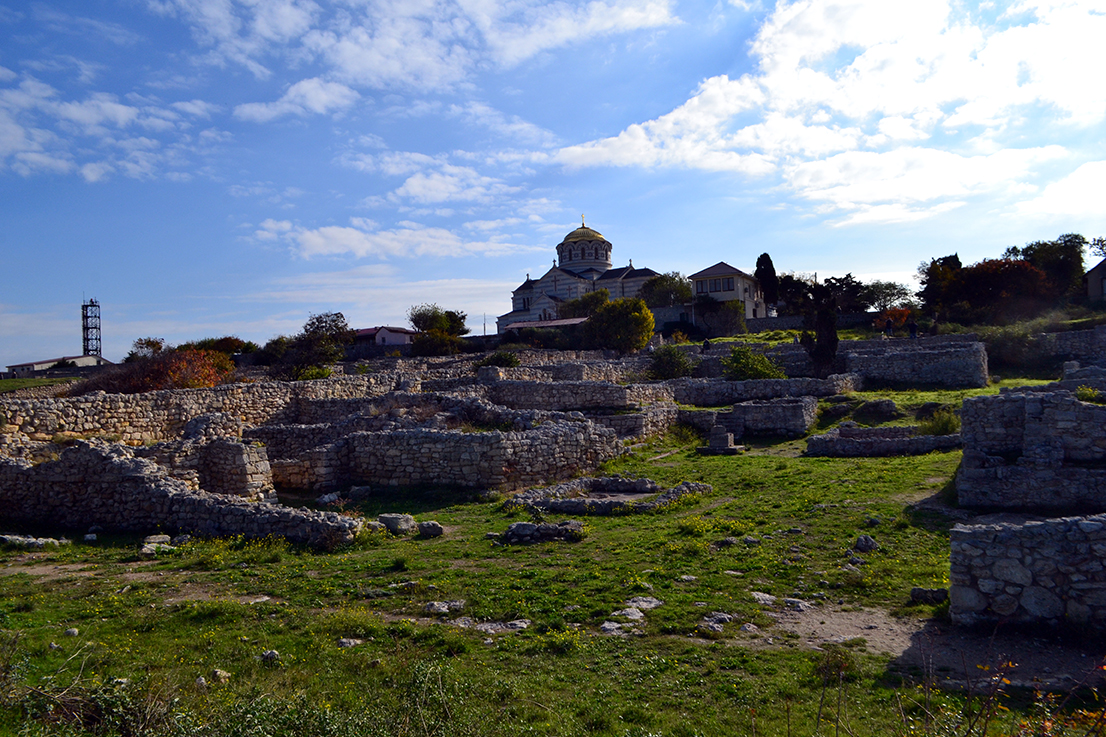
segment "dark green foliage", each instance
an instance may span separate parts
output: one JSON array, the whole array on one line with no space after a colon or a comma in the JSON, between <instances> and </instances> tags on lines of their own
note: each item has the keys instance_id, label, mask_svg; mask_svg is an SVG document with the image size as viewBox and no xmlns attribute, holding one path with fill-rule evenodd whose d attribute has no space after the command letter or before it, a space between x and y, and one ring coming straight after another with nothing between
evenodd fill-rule
<instances>
[{"instance_id":1,"label":"dark green foliage","mask_svg":"<svg viewBox=\"0 0 1106 737\"><path fill-rule=\"evenodd\" d=\"M720 301L708 295L699 295L695 301L695 309L697 317L704 324L708 337L727 337L747 332L745 322L745 304L742 300Z\"/></svg>"},{"instance_id":2,"label":"dark green foliage","mask_svg":"<svg viewBox=\"0 0 1106 737\"><path fill-rule=\"evenodd\" d=\"M870 305L868 298L866 285L854 278L850 272L843 277L829 277L825 279L822 285L813 285L812 293L818 286L824 286L835 300L838 308L845 313L865 312Z\"/></svg>"},{"instance_id":3,"label":"dark green foliage","mask_svg":"<svg viewBox=\"0 0 1106 737\"><path fill-rule=\"evenodd\" d=\"M639 290L638 297L644 300L649 307L667 307L690 303L692 299L692 289L690 280L681 273L674 271L656 276L646 281Z\"/></svg>"},{"instance_id":4,"label":"dark green foliage","mask_svg":"<svg viewBox=\"0 0 1106 737\"><path fill-rule=\"evenodd\" d=\"M766 304L775 304L779 299L779 280L776 274L772 260L768 253L763 253L758 257L754 272L754 276L760 283Z\"/></svg>"},{"instance_id":5,"label":"dark green foliage","mask_svg":"<svg viewBox=\"0 0 1106 737\"><path fill-rule=\"evenodd\" d=\"M1084 291L1082 281L1084 272L1083 251L1089 245L1087 240L1080 234L1063 234L1053 241L1038 241L1030 243L1021 248L1011 246L1003 255L1004 259L1023 260L1044 272L1058 301L1080 297Z\"/></svg>"},{"instance_id":6,"label":"dark green foliage","mask_svg":"<svg viewBox=\"0 0 1106 737\"><path fill-rule=\"evenodd\" d=\"M457 336L438 329L432 329L413 336L411 352L413 356L436 356L455 355L462 352L464 342Z\"/></svg>"},{"instance_id":7,"label":"dark green foliage","mask_svg":"<svg viewBox=\"0 0 1106 737\"><path fill-rule=\"evenodd\" d=\"M876 280L866 284L864 288L864 300L876 311L881 312L901 306L913 304L913 291L906 285L894 282Z\"/></svg>"},{"instance_id":8,"label":"dark green foliage","mask_svg":"<svg viewBox=\"0 0 1106 737\"><path fill-rule=\"evenodd\" d=\"M162 338L150 337L136 339L132 345L132 349L123 360L127 363L150 359L159 354L168 348L167 342Z\"/></svg>"},{"instance_id":9,"label":"dark green foliage","mask_svg":"<svg viewBox=\"0 0 1106 737\"><path fill-rule=\"evenodd\" d=\"M558 317L564 319L590 317L596 313L601 307L609 302L609 293L607 289L600 289L564 303L558 308Z\"/></svg>"},{"instance_id":10,"label":"dark green foliage","mask_svg":"<svg viewBox=\"0 0 1106 737\"><path fill-rule=\"evenodd\" d=\"M592 346L600 348L609 348L625 352L643 348L652 336L654 327L654 321L652 313L640 298L623 298L606 303L599 307L584 326L587 339Z\"/></svg>"},{"instance_id":11,"label":"dark green foliage","mask_svg":"<svg viewBox=\"0 0 1106 737\"><path fill-rule=\"evenodd\" d=\"M422 304L410 308L407 314L408 319L415 330L422 332L438 331L447 335L458 337L469 333L470 331L465 325L467 314L459 311L445 310L436 304ZM421 354L425 355L444 355L442 354Z\"/></svg>"},{"instance_id":12,"label":"dark green foliage","mask_svg":"<svg viewBox=\"0 0 1106 737\"><path fill-rule=\"evenodd\" d=\"M301 333L291 338L280 337L271 340L261 352L269 362L271 373L274 377L296 379L322 377L319 369L343 359L346 347L352 343L355 335L341 312L311 314Z\"/></svg>"},{"instance_id":13,"label":"dark green foliage","mask_svg":"<svg viewBox=\"0 0 1106 737\"><path fill-rule=\"evenodd\" d=\"M491 354L482 360L474 363L474 368L485 366L495 366L507 368L518 367L521 362L517 354L513 352L504 350L500 350Z\"/></svg>"},{"instance_id":14,"label":"dark green foliage","mask_svg":"<svg viewBox=\"0 0 1106 737\"><path fill-rule=\"evenodd\" d=\"M672 345L665 345L657 349L652 357L649 372L653 379L664 380L690 376L695 366L685 352Z\"/></svg>"},{"instance_id":15,"label":"dark green foliage","mask_svg":"<svg viewBox=\"0 0 1106 737\"><path fill-rule=\"evenodd\" d=\"M756 352L744 345L739 344L732 346L730 355L721 359L725 378L734 381L740 381L754 379L778 379L787 378L782 369L765 355Z\"/></svg>"},{"instance_id":16,"label":"dark green foliage","mask_svg":"<svg viewBox=\"0 0 1106 737\"><path fill-rule=\"evenodd\" d=\"M206 338L196 341L192 341L178 346L178 350L183 349L210 350L230 355L252 353L259 350L259 346L251 341L245 341L235 336L225 336L218 338Z\"/></svg>"}]
</instances>

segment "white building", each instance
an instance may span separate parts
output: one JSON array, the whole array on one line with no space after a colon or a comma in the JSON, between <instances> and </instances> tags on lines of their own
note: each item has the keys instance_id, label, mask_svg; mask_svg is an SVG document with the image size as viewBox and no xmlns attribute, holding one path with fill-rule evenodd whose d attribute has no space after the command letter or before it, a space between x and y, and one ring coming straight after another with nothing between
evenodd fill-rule
<instances>
[{"instance_id":1,"label":"white building","mask_svg":"<svg viewBox=\"0 0 1106 737\"><path fill-rule=\"evenodd\" d=\"M720 262L715 265L689 276L693 284L694 297L707 296L722 302L742 300L745 307L745 318L768 317L759 280L724 262Z\"/></svg>"},{"instance_id":2,"label":"white building","mask_svg":"<svg viewBox=\"0 0 1106 737\"><path fill-rule=\"evenodd\" d=\"M528 277L512 294L512 311L498 317L497 328L501 334L508 324L555 320L559 319L559 305L600 289L607 289L612 300L625 297L636 297L645 281L660 274L648 268L635 268L631 260L626 267L612 268L612 245L598 232L583 225L568 234L557 247L558 257L550 270L537 280Z\"/></svg>"},{"instance_id":3,"label":"white building","mask_svg":"<svg viewBox=\"0 0 1106 737\"><path fill-rule=\"evenodd\" d=\"M82 355L56 358L7 366L8 372L16 376L27 375L52 368L57 364L63 362L71 363L74 367L83 367L109 365L113 363L97 355Z\"/></svg>"}]
</instances>

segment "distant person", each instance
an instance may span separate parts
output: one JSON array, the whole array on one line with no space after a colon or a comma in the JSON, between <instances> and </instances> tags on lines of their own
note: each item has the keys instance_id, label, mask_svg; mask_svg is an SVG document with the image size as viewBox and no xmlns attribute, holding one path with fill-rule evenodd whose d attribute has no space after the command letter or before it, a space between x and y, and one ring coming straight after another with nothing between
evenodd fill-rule
<instances>
[{"instance_id":1,"label":"distant person","mask_svg":"<svg viewBox=\"0 0 1106 737\"><path fill-rule=\"evenodd\" d=\"M893 337L894 333L894 327L892 319L890 317L886 320L884 333L888 338Z\"/></svg>"},{"instance_id":2,"label":"distant person","mask_svg":"<svg viewBox=\"0 0 1106 737\"><path fill-rule=\"evenodd\" d=\"M702 345L701 349L701 353L705 353L709 352L711 348L711 344L709 339L705 339Z\"/></svg>"},{"instance_id":3,"label":"distant person","mask_svg":"<svg viewBox=\"0 0 1106 737\"><path fill-rule=\"evenodd\" d=\"M911 318L910 322L908 323L909 337L912 339L917 339L918 335L918 325L915 319Z\"/></svg>"}]
</instances>

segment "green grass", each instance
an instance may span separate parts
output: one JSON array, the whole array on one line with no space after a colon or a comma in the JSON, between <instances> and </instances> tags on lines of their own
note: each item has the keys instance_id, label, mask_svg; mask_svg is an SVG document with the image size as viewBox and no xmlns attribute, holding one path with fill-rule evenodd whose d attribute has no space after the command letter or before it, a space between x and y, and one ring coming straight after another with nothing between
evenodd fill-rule
<instances>
[{"instance_id":1,"label":"green grass","mask_svg":"<svg viewBox=\"0 0 1106 737\"><path fill-rule=\"evenodd\" d=\"M33 378L31 379L0 379L0 393L9 392L19 389L68 383L75 380L67 378Z\"/></svg>"},{"instance_id":2,"label":"green grass","mask_svg":"<svg viewBox=\"0 0 1106 737\"><path fill-rule=\"evenodd\" d=\"M760 442L742 457L700 457L695 434L674 431L607 465L604 472L652 478L667 486L686 480L710 482L714 492L661 514L588 518L589 534L581 543L498 547L484 537L528 516L450 488L399 490L375 496L359 508L367 516L398 510L443 523L448 534L435 540L376 538L331 554L299 549L278 540L195 540L149 563L137 559L138 538L119 535L32 554L0 549L0 683L0 735L32 728L66 735L65 709L84 715L87 731L113 734L298 735L722 735L757 735L813 734L820 701L827 734L840 703L848 710L851 735L888 735L905 731L897 700L912 695L887 657L853 641L846 651L808 651L755 605L749 591L878 608L910 617L943 616L939 608L907 606L911 586L947 586L949 519L913 509L911 502L944 490L959 464L959 452L883 459L796 458L801 443ZM464 616L487 621L532 620L529 630L492 636L418 620L427 601L465 599ZM648 613L642 636L602 637L597 628L630 597L647 594L666 602ZM722 610L737 616L718 641L690 636L703 614ZM881 543L859 574L843 571L851 543L864 532ZM897 397L901 405L965 393L921 392ZM760 545L714 546L722 537L757 537ZM763 628L759 638L737 633L743 621ZM357 648L341 649L335 643L345 636L366 640ZM945 695L949 715L962 708L963 697ZM212 681L215 667L233 674L225 686ZM259 659L269 648L281 652L277 664Z\"/></svg>"}]
</instances>

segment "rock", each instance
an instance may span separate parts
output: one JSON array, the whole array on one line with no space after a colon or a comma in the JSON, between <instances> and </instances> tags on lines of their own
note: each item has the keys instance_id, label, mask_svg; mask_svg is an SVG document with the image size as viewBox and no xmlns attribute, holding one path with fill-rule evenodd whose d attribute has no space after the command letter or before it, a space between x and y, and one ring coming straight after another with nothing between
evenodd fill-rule
<instances>
[{"instance_id":1,"label":"rock","mask_svg":"<svg viewBox=\"0 0 1106 737\"><path fill-rule=\"evenodd\" d=\"M725 624L731 622L733 618L731 615L723 612L713 612L704 617L704 621L719 624Z\"/></svg>"},{"instance_id":2,"label":"rock","mask_svg":"<svg viewBox=\"0 0 1106 737\"><path fill-rule=\"evenodd\" d=\"M777 602L777 597L763 592L754 591L749 593L758 605L765 606L775 606Z\"/></svg>"},{"instance_id":3,"label":"rock","mask_svg":"<svg viewBox=\"0 0 1106 737\"><path fill-rule=\"evenodd\" d=\"M456 600L452 601L431 601L425 605L424 610L427 614L440 615L449 614L449 612L460 611L464 609L465 602L462 600Z\"/></svg>"},{"instance_id":4,"label":"rock","mask_svg":"<svg viewBox=\"0 0 1106 737\"><path fill-rule=\"evenodd\" d=\"M188 534L182 534L172 538L170 542L171 546L179 546L184 545L188 543L192 540L192 536Z\"/></svg>"},{"instance_id":5,"label":"rock","mask_svg":"<svg viewBox=\"0 0 1106 737\"><path fill-rule=\"evenodd\" d=\"M1061 599L1045 588L1037 586L1029 586L1022 593L1020 603L1030 616L1045 619L1059 617L1064 613L1064 605Z\"/></svg>"},{"instance_id":6,"label":"rock","mask_svg":"<svg viewBox=\"0 0 1106 737\"><path fill-rule=\"evenodd\" d=\"M168 544L156 543L143 545L139 552L139 556L147 559L154 558L160 553L171 552L177 549L173 546ZM168 539L168 535L164 537Z\"/></svg>"},{"instance_id":7,"label":"rock","mask_svg":"<svg viewBox=\"0 0 1106 737\"><path fill-rule=\"evenodd\" d=\"M501 537L501 533L495 532L487 532L484 539L497 540Z\"/></svg>"},{"instance_id":8,"label":"rock","mask_svg":"<svg viewBox=\"0 0 1106 737\"><path fill-rule=\"evenodd\" d=\"M600 625L599 630L601 634L610 635L618 635L623 634L623 624L610 621L605 621Z\"/></svg>"},{"instance_id":9,"label":"rock","mask_svg":"<svg viewBox=\"0 0 1106 737\"><path fill-rule=\"evenodd\" d=\"M260 659L264 662L270 662L268 663L278 662L281 660L281 656L278 651L270 649L271 650L266 650L261 654Z\"/></svg>"},{"instance_id":10,"label":"rock","mask_svg":"<svg viewBox=\"0 0 1106 737\"><path fill-rule=\"evenodd\" d=\"M743 542L748 546L756 546L761 544L761 540L755 537L751 536L747 536L743 538Z\"/></svg>"},{"instance_id":11,"label":"rock","mask_svg":"<svg viewBox=\"0 0 1106 737\"><path fill-rule=\"evenodd\" d=\"M196 677L195 683L196 687L201 690L207 690L207 680L202 676Z\"/></svg>"},{"instance_id":12,"label":"rock","mask_svg":"<svg viewBox=\"0 0 1106 737\"><path fill-rule=\"evenodd\" d=\"M336 492L333 493L323 494L316 499L316 503L320 505L326 505L336 503L341 499L341 495Z\"/></svg>"},{"instance_id":13,"label":"rock","mask_svg":"<svg viewBox=\"0 0 1106 737\"><path fill-rule=\"evenodd\" d=\"M955 610L974 612L982 611L987 608L988 604L987 597L974 589L966 586L952 585L949 592L951 607Z\"/></svg>"},{"instance_id":14,"label":"rock","mask_svg":"<svg viewBox=\"0 0 1106 737\"><path fill-rule=\"evenodd\" d=\"M706 621L702 621L697 625L697 629L701 632L715 634L721 634L724 630L723 624Z\"/></svg>"},{"instance_id":15,"label":"rock","mask_svg":"<svg viewBox=\"0 0 1106 737\"><path fill-rule=\"evenodd\" d=\"M442 525L436 521L428 521L418 523L418 532L421 537L428 538L432 538L442 536L444 533L444 529Z\"/></svg>"},{"instance_id":16,"label":"rock","mask_svg":"<svg viewBox=\"0 0 1106 737\"><path fill-rule=\"evenodd\" d=\"M640 610L650 610L658 607L664 604L664 602L654 597L644 596L632 598L626 602L626 605Z\"/></svg>"},{"instance_id":17,"label":"rock","mask_svg":"<svg viewBox=\"0 0 1106 737\"><path fill-rule=\"evenodd\" d=\"M1016 560L1008 558L997 560L992 569L995 577L1003 581L1023 586L1027 586L1031 584L1033 580L1033 574Z\"/></svg>"},{"instance_id":18,"label":"rock","mask_svg":"<svg viewBox=\"0 0 1106 737\"><path fill-rule=\"evenodd\" d=\"M51 650L57 650L61 649L61 646L56 643L51 641L48 645L48 649Z\"/></svg>"},{"instance_id":19,"label":"rock","mask_svg":"<svg viewBox=\"0 0 1106 737\"><path fill-rule=\"evenodd\" d=\"M531 620L525 619L520 619L507 622L504 627L509 630L514 630L514 631L526 629L531 625Z\"/></svg>"},{"instance_id":20,"label":"rock","mask_svg":"<svg viewBox=\"0 0 1106 737\"><path fill-rule=\"evenodd\" d=\"M353 638L341 638L337 640L337 646L340 648L352 648L364 643L365 640Z\"/></svg>"},{"instance_id":21,"label":"rock","mask_svg":"<svg viewBox=\"0 0 1106 737\"><path fill-rule=\"evenodd\" d=\"M418 526L413 516L407 514L391 513L379 514L377 520L384 525L391 534L399 536L413 535L417 532Z\"/></svg>"},{"instance_id":22,"label":"rock","mask_svg":"<svg viewBox=\"0 0 1106 737\"><path fill-rule=\"evenodd\" d=\"M212 672L212 677L218 684L225 684L229 682L231 677L230 673L221 669L215 668Z\"/></svg>"},{"instance_id":23,"label":"rock","mask_svg":"<svg viewBox=\"0 0 1106 737\"><path fill-rule=\"evenodd\" d=\"M912 602L935 605L942 603L948 599L948 590L944 588L929 589L919 587L915 587L911 589L910 597Z\"/></svg>"},{"instance_id":24,"label":"rock","mask_svg":"<svg viewBox=\"0 0 1106 737\"><path fill-rule=\"evenodd\" d=\"M722 539L715 542L716 547L731 547L738 544L740 541L735 537L726 537Z\"/></svg>"},{"instance_id":25,"label":"rock","mask_svg":"<svg viewBox=\"0 0 1106 737\"><path fill-rule=\"evenodd\" d=\"M678 580L681 582L692 582L697 581L697 577L693 575L685 575L678 576Z\"/></svg>"},{"instance_id":26,"label":"rock","mask_svg":"<svg viewBox=\"0 0 1106 737\"><path fill-rule=\"evenodd\" d=\"M74 637L79 636L79 630L76 628L69 628L64 631L64 636Z\"/></svg>"},{"instance_id":27,"label":"rock","mask_svg":"<svg viewBox=\"0 0 1106 737\"><path fill-rule=\"evenodd\" d=\"M85 534L83 538L84 542L97 542L97 535L94 533Z\"/></svg>"},{"instance_id":28,"label":"rock","mask_svg":"<svg viewBox=\"0 0 1106 737\"><path fill-rule=\"evenodd\" d=\"M169 535L164 534L148 535L143 540L143 545L165 544L167 545L171 543L171 539Z\"/></svg>"},{"instance_id":29,"label":"rock","mask_svg":"<svg viewBox=\"0 0 1106 737\"><path fill-rule=\"evenodd\" d=\"M374 520L364 521L363 529L371 533L387 533L387 528L381 522Z\"/></svg>"},{"instance_id":30,"label":"rock","mask_svg":"<svg viewBox=\"0 0 1106 737\"><path fill-rule=\"evenodd\" d=\"M740 626L739 631L747 633L756 633L760 631L758 627L754 624L750 622L746 622Z\"/></svg>"},{"instance_id":31,"label":"rock","mask_svg":"<svg viewBox=\"0 0 1106 737\"><path fill-rule=\"evenodd\" d=\"M1002 616L1008 616L1017 611L1019 604L1017 599L1007 594L1003 594L993 599L991 603L991 610Z\"/></svg>"},{"instance_id":32,"label":"rock","mask_svg":"<svg viewBox=\"0 0 1106 737\"><path fill-rule=\"evenodd\" d=\"M630 607L612 612L611 616L618 617L622 617L633 620L643 620L645 615L639 608L633 607Z\"/></svg>"},{"instance_id":33,"label":"rock","mask_svg":"<svg viewBox=\"0 0 1106 737\"><path fill-rule=\"evenodd\" d=\"M814 605L804 600L796 598L784 598L783 601L784 605L795 611L802 612L808 611L814 608Z\"/></svg>"},{"instance_id":34,"label":"rock","mask_svg":"<svg viewBox=\"0 0 1106 737\"><path fill-rule=\"evenodd\" d=\"M853 549L861 553L868 553L877 550L879 546L873 537L865 534L859 536L854 544Z\"/></svg>"}]
</instances>

